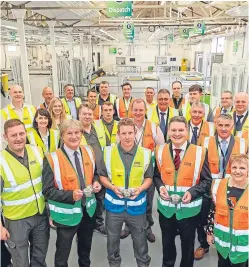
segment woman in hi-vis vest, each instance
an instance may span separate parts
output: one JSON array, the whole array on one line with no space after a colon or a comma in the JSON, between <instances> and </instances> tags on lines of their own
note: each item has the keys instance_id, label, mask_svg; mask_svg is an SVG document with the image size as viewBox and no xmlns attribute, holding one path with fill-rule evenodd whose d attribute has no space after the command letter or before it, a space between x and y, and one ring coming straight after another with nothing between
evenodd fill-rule
<instances>
[{"instance_id":1,"label":"woman in hi-vis vest","mask_svg":"<svg viewBox=\"0 0 249 267\"><path fill-rule=\"evenodd\" d=\"M215 179L213 183L212 190L213 203L208 217L207 234L207 240L210 245L214 243L218 252L218 267L243 267L247 266L249 248L248 239L249 235L248 216L248 156L245 154L240 154L232 157L231 160L231 177L220 179Z\"/></svg>"}]
</instances>

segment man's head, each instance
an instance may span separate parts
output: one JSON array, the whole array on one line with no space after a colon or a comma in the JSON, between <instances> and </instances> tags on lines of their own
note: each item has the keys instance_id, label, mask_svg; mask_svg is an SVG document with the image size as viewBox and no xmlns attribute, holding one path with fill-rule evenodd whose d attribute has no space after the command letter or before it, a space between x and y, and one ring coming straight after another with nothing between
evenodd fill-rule
<instances>
[{"instance_id":1,"label":"man's head","mask_svg":"<svg viewBox=\"0 0 249 267\"><path fill-rule=\"evenodd\" d=\"M221 104L224 109L227 109L231 107L233 103L233 96L231 92L229 91L224 91L221 95Z\"/></svg>"},{"instance_id":2,"label":"man's head","mask_svg":"<svg viewBox=\"0 0 249 267\"><path fill-rule=\"evenodd\" d=\"M90 107L89 105L85 104L81 104L79 108L79 119L83 126L83 127L87 127L91 125L93 121L93 111Z\"/></svg>"},{"instance_id":3,"label":"man's head","mask_svg":"<svg viewBox=\"0 0 249 267\"><path fill-rule=\"evenodd\" d=\"M93 88L94 89L89 89L87 92L87 96L88 102L89 104L95 106L96 104L97 95L97 91Z\"/></svg>"},{"instance_id":4,"label":"man's head","mask_svg":"<svg viewBox=\"0 0 249 267\"><path fill-rule=\"evenodd\" d=\"M188 126L187 122L185 118L181 116L176 116L172 118L169 123L168 133L169 137L174 145L179 148L180 147L184 144L187 139L188 133Z\"/></svg>"},{"instance_id":5,"label":"man's head","mask_svg":"<svg viewBox=\"0 0 249 267\"><path fill-rule=\"evenodd\" d=\"M226 139L231 135L231 131L232 131L234 125L233 118L230 114L222 114L216 119L215 124L216 129L218 136L222 139Z\"/></svg>"},{"instance_id":6,"label":"man's head","mask_svg":"<svg viewBox=\"0 0 249 267\"><path fill-rule=\"evenodd\" d=\"M83 130L81 122L77 120L69 119L70 120L65 120L61 125L60 127L61 135L63 142L67 147L73 150L77 150L79 146L81 139Z\"/></svg>"},{"instance_id":7,"label":"man's head","mask_svg":"<svg viewBox=\"0 0 249 267\"><path fill-rule=\"evenodd\" d=\"M130 149L134 146L135 140L135 125L132 119L128 118L121 119L118 125L118 132L117 132L120 142L121 146L125 149Z\"/></svg>"},{"instance_id":8,"label":"man's head","mask_svg":"<svg viewBox=\"0 0 249 267\"><path fill-rule=\"evenodd\" d=\"M191 104L196 101L200 101L201 95L202 97L202 92L203 92L202 88L199 84L196 84L192 85L189 89L189 100Z\"/></svg>"},{"instance_id":9,"label":"man's head","mask_svg":"<svg viewBox=\"0 0 249 267\"><path fill-rule=\"evenodd\" d=\"M101 110L102 118L107 122L111 122L113 119L114 111L114 107L112 103L110 102L103 102L105 103L101 106Z\"/></svg>"},{"instance_id":10,"label":"man's head","mask_svg":"<svg viewBox=\"0 0 249 267\"><path fill-rule=\"evenodd\" d=\"M108 96L110 92L109 91L109 83L106 81L102 81L99 86L99 91L101 96Z\"/></svg>"},{"instance_id":11,"label":"man's head","mask_svg":"<svg viewBox=\"0 0 249 267\"><path fill-rule=\"evenodd\" d=\"M9 119L11 120L7 120L4 125L4 139L7 141L9 149L14 152L17 153L18 153L22 152L25 146L26 142L26 132L25 125L18 119Z\"/></svg>"},{"instance_id":12,"label":"man's head","mask_svg":"<svg viewBox=\"0 0 249 267\"><path fill-rule=\"evenodd\" d=\"M65 96L66 98L71 100L74 96L74 85L72 84L68 84L64 86L64 90Z\"/></svg>"},{"instance_id":13,"label":"man's head","mask_svg":"<svg viewBox=\"0 0 249 267\"><path fill-rule=\"evenodd\" d=\"M241 114L245 113L248 109L248 94L243 92L240 92L236 94L235 99L235 105L236 113L240 115Z\"/></svg>"},{"instance_id":14,"label":"man's head","mask_svg":"<svg viewBox=\"0 0 249 267\"><path fill-rule=\"evenodd\" d=\"M146 110L146 104L144 100L142 99L136 99L132 104L132 112L134 116L134 120L135 124L137 122L143 122L145 118L147 108Z\"/></svg>"},{"instance_id":15,"label":"man's head","mask_svg":"<svg viewBox=\"0 0 249 267\"><path fill-rule=\"evenodd\" d=\"M125 84L121 85L123 94L123 96L125 99L129 99L131 96L131 92L132 88L131 84L127 82L128 83L123 83Z\"/></svg>"},{"instance_id":16,"label":"man's head","mask_svg":"<svg viewBox=\"0 0 249 267\"><path fill-rule=\"evenodd\" d=\"M203 103L199 102L193 102L193 103L190 110L191 120L191 122L195 125L199 125L202 121L205 115L205 107Z\"/></svg>"},{"instance_id":17,"label":"man's head","mask_svg":"<svg viewBox=\"0 0 249 267\"><path fill-rule=\"evenodd\" d=\"M51 100L54 96L54 95L53 91L51 87L44 87L42 93L42 95L44 99L46 104L49 105Z\"/></svg>"},{"instance_id":18,"label":"man's head","mask_svg":"<svg viewBox=\"0 0 249 267\"><path fill-rule=\"evenodd\" d=\"M158 93L157 98L158 107L160 110L161 111L166 111L168 108L170 100L170 94L169 90L165 89L160 89Z\"/></svg>"},{"instance_id":19,"label":"man's head","mask_svg":"<svg viewBox=\"0 0 249 267\"><path fill-rule=\"evenodd\" d=\"M179 81L174 81L172 84L172 89L173 97L176 98L180 98L181 96L182 87L182 83Z\"/></svg>"},{"instance_id":20,"label":"man's head","mask_svg":"<svg viewBox=\"0 0 249 267\"><path fill-rule=\"evenodd\" d=\"M147 87L145 91L146 102L150 104L152 103L154 98L155 92L154 88L150 87Z\"/></svg>"},{"instance_id":21,"label":"man's head","mask_svg":"<svg viewBox=\"0 0 249 267\"><path fill-rule=\"evenodd\" d=\"M12 103L23 103L24 95L24 93L22 87L18 85L14 85L14 86L10 88L10 94L12 101Z\"/></svg>"}]
</instances>

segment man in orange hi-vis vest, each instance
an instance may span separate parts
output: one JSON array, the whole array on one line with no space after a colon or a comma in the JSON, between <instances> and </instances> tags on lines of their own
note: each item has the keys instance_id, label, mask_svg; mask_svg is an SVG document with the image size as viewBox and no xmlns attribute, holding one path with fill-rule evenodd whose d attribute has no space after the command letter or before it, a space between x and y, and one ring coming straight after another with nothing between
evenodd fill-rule
<instances>
[{"instance_id":1,"label":"man in orange hi-vis vest","mask_svg":"<svg viewBox=\"0 0 249 267\"><path fill-rule=\"evenodd\" d=\"M52 88L50 87L44 87L42 93L43 99L44 97L44 102L40 104L37 108L38 109L48 109L48 107L52 98L54 97L54 93Z\"/></svg>"}]
</instances>

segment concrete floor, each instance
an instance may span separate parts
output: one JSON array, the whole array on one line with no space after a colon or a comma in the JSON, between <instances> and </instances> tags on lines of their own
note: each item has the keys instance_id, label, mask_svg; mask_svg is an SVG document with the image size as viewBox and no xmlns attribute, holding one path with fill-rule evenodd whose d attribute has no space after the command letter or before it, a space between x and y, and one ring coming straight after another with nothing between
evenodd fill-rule
<instances>
[{"instance_id":1,"label":"concrete floor","mask_svg":"<svg viewBox=\"0 0 249 267\"><path fill-rule=\"evenodd\" d=\"M158 214L156 210L156 202L154 197L154 204L153 217L155 223L153 227L153 231L156 237L156 243L149 243L149 254L151 257L151 267L162 267L162 251L161 236L161 232L158 220ZM109 267L107 260L106 243L106 237L105 237L98 233L94 232L91 255L92 267ZM136 262L134 256L131 237L121 240L121 245L120 249L121 253L122 261L121 267L137 267ZM203 259L195 262L194 267L217 267L217 258L216 249L212 247L209 253L205 255ZM51 235L48 253L47 256L47 266L52 267L53 265L55 249L56 233L54 230L51 230ZM76 243L74 240L71 252L69 262L69 267L78 267L77 258L77 254ZM176 262L175 267L179 267L181 256L181 249L179 235L176 239L177 253L178 253ZM200 246L199 245L198 241L196 241L196 247Z\"/></svg>"}]
</instances>

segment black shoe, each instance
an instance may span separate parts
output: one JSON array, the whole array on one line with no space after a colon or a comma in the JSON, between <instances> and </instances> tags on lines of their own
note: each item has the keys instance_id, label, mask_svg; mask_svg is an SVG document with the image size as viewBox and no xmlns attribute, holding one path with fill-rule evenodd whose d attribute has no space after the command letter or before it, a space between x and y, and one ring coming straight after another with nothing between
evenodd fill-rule
<instances>
[{"instance_id":1,"label":"black shoe","mask_svg":"<svg viewBox=\"0 0 249 267\"><path fill-rule=\"evenodd\" d=\"M94 231L99 233L106 237L107 235L106 230L104 226L100 226L102 227L96 228L95 227Z\"/></svg>"},{"instance_id":2,"label":"black shoe","mask_svg":"<svg viewBox=\"0 0 249 267\"><path fill-rule=\"evenodd\" d=\"M146 235L147 240L151 243L154 243L156 239L154 234L151 232Z\"/></svg>"},{"instance_id":3,"label":"black shoe","mask_svg":"<svg viewBox=\"0 0 249 267\"><path fill-rule=\"evenodd\" d=\"M124 230L121 231L120 235L120 239L124 239L128 237L130 233L130 231L128 231L124 229Z\"/></svg>"}]
</instances>

